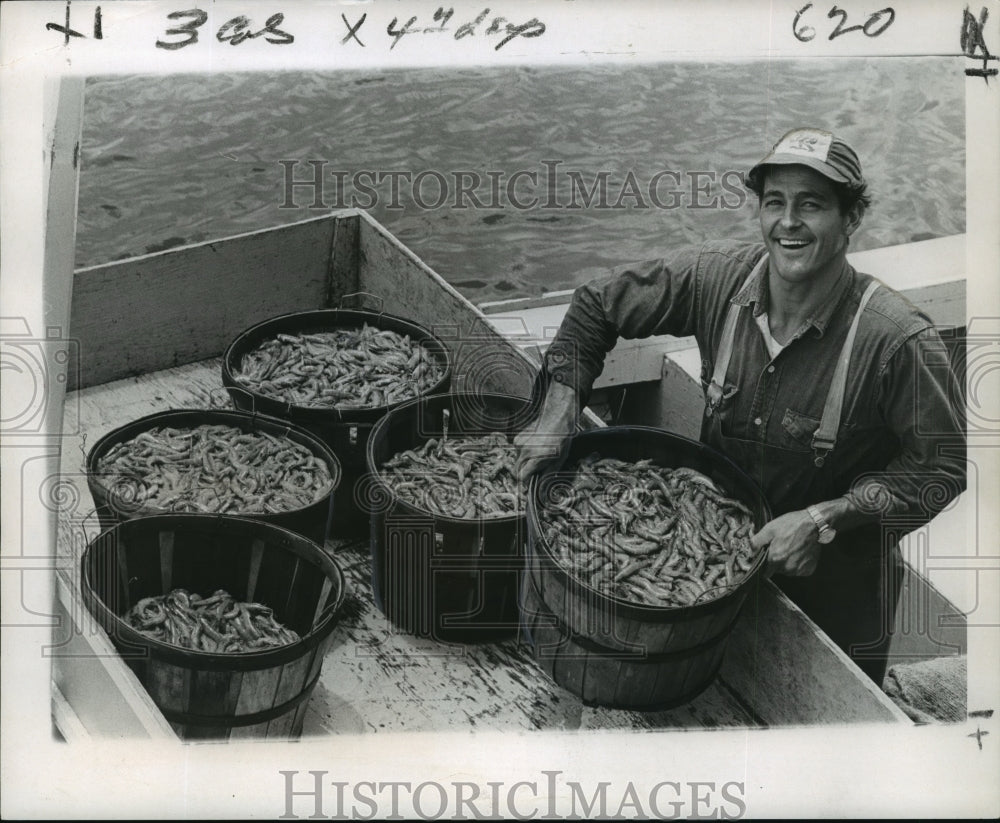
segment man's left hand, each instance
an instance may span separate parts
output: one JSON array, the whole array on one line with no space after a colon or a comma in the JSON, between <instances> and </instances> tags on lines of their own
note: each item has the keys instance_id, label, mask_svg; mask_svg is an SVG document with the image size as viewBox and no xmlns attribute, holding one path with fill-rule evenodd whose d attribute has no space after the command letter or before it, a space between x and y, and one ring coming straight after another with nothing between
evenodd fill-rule
<instances>
[{"instance_id":1,"label":"man's left hand","mask_svg":"<svg viewBox=\"0 0 1000 823\"><path fill-rule=\"evenodd\" d=\"M758 532L751 537L751 544L755 549L769 545L768 574L778 573L793 576L808 576L815 572L820 558L821 546L818 542L818 530L813 520L806 511L792 511L770 521Z\"/></svg>"}]
</instances>

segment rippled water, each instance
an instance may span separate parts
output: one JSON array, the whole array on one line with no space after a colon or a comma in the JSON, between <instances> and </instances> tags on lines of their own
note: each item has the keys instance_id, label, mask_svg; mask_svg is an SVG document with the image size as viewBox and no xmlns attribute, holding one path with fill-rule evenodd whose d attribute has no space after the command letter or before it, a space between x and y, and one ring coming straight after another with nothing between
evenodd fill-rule
<instances>
[{"instance_id":1,"label":"rippled water","mask_svg":"<svg viewBox=\"0 0 1000 823\"><path fill-rule=\"evenodd\" d=\"M661 254L670 245L722 236L746 239L759 237L750 198L726 171L745 172L786 129L803 124L827 127L846 136L860 152L876 203L851 244L862 250L965 231L965 99L961 61L947 57L727 63L96 77L87 86L76 266L83 267L197 241L270 227L324 213L302 187L292 192L297 208L287 207L286 168L279 161L293 161L295 179L313 175L308 161L323 161L325 206L362 205L473 302L567 289L619 262ZM349 183L357 171L425 173L416 197L403 179L394 205L388 181L337 190L335 171ZM604 172L607 201L585 207L580 185L589 190ZM649 183L659 173L659 208L650 198ZM536 207L515 208L507 194ZM547 170L554 170L555 188L547 188ZM468 190L463 198L456 189L462 178Z\"/></svg>"}]
</instances>

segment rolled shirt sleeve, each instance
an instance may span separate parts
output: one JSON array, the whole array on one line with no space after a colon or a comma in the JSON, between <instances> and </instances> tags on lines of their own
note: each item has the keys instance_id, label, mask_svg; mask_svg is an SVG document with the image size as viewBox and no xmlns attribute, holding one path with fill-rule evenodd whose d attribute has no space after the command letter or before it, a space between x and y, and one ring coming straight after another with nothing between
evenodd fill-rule
<instances>
[{"instance_id":1,"label":"rolled shirt sleeve","mask_svg":"<svg viewBox=\"0 0 1000 823\"><path fill-rule=\"evenodd\" d=\"M576 289L569 307L556 336L546 352L543 373L545 378L566 384L575 389L582 405L589 399L594 382L601 373L607 355L614 347L619 337L631 339L663 334L687 336L695 333L699 249L685 249L661 259L615 267L608 276L594 280Z\"/></svg>"},{"instance_id":2,"label":"rolled shirt sleeve","mask_svg":"<svg viewBox=\"0 0 1000 823\"><path fill-rule=\"evenodd\" d=\"M966 486L966 448L964 402L962 391L941 338L932 327L908 337L885 363L879 382L876 404L887 428L898 438L900 448L883 470L859 475L846 495L861 510L904 522L909 528L918 528L942 511Z\"/></svg>"}]
</instances>

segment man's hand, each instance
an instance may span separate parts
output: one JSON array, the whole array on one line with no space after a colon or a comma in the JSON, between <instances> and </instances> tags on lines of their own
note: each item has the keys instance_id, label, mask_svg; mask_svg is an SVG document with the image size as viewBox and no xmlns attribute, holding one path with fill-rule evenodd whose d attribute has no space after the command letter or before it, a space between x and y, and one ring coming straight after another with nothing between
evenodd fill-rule
<instances>
[{"instance_id":1,"label":"man's hand","mask_svg":"<svg viewBox=\"0 0 1000 823\"><path fill-rule=\"evenodd\" d=\"M751 543L754 549L769 545L768 566L768 575L778 573L793 576L808 576L815 572L820 558L821 546L818 542L818 529L810 515L805 511L793 511L780 516L768 522L761 530L751 537Z\"/></svg>"},{"instance_id":2,"label":"man's hand","mask_svg":"<svg viewBox=\"0 0 1000 823\"><path fill-rule=\"evenodd\" d=\"M578 411L578 402L574 391L560 383L553 382L547 391L540 414L537 419L514 438L515 445L518 449L518 478L523 481L546 463L558 456L560 447L565 439L575 430Z\"/></svg>"}]
</instances>

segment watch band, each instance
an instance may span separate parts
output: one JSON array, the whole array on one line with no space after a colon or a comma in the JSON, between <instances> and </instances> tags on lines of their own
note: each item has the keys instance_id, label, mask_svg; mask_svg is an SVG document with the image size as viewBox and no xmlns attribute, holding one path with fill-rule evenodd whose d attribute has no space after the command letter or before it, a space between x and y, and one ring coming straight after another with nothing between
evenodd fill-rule
<instances>
[{"instance_id":1,"label":"watch band","mask_svg":"<svg viewBox=\"0 0 1000 823\"><path fill-rule=\"evenodd\" d=\"M818 542L822 544L826 544L832 541L836 537L836 532L830 525L815 505L809 505L806 510L818 528Z\"/></svg>"}]
</instances>

